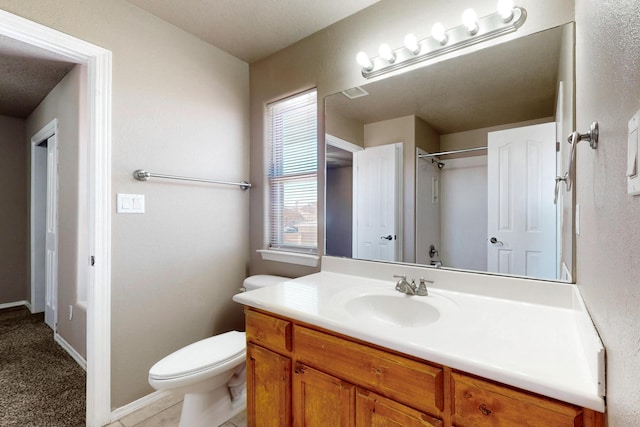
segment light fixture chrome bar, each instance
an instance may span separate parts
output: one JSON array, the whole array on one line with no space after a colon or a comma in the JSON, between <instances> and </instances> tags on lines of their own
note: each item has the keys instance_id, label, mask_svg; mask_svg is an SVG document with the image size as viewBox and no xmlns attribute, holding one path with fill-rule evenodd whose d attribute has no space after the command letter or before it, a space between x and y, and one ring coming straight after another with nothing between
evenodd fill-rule
<instances>
[{"instance_id":1,"label":"light fixture chrome bar","mask_svg":"<svg viewBox=\"0 0 640 427\"><path fill-rule=\"evenodd\" d=\"M420 49L417 55L404 46L393 51L395 58L393 64L379 56L371 58L371 69L362 68L362 75L368 79L418 63L444 54L516 31L525 21L527 16L525 8L514 7L512 20L505 23L500 13L496 12L478 19L478 31L472 35L468 33L464 25L457 26L446 31L447 42L443 45L432 37L426 38L418 42Z\"/></svg>"},{"instance_id":2,"label":"light fixture chrome bar","mask_svg":"<svg viewBox=\"0 0 640 427\"><path fill-rule=\"evenodd\" d=\"M158 178L178 180L197 182L201 182L217 184L239 186L242 190L246 190L252 187L250 183L245 181L239 182L233 182L217 180L189 177L171 175L163 174L151 173L144 170L136 170L133 174L134 178L141 181L146 181L150 178Z\"/></svg>"},{"instance_id":3,"label":"light fixture chrome bar","mask_svg":"<svg viewBox=\"0 0 640 427\"><path fill-rule=\"evenodd\" d=\"M426 158L442 156L447 155L463 153L470 152L485 150L487 150L487 147L477 147L475 148L464 149L449 151L432 153L422 154L418 154L419 159L420 158Z\"/></svg>"}]
</instances>

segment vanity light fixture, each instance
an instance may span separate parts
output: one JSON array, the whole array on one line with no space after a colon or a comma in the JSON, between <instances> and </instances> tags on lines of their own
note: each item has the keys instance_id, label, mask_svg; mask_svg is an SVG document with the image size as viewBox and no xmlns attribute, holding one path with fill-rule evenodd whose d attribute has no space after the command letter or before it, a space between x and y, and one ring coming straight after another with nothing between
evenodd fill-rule
<instances>
[{"instance_id":1,"label":"vanity light fixture","mask_svg":"<svg viewBox=\"0 0 640 427\"><path fill-rule=\"evenodd\" d=\"M373 63L366 53L361 51L357 54L356 59L359 65L362 67L363 71L369 71L373 70L374 65Z\"/></svg>"},{"instance_id":2,"label":"vanity light fixture","mask_svg":"<svg viewBox=\"0 0 640 427\"><path fill-rule=\"evenodd\" d=\"M479 28L478 23L477 13L473 9L469 8L464 11L462 15L462 22L465 27L468 34L473 36L478 33Z\"/></svg>"},{"instance_id":3,"label":"vanity light fixture","mask_svg":"<svg viewBox=\"0 0 640 427\"><path fill-rule=\"evenodd\" d=\"M385 43L381 44L383 45L380 45L378 53L383 59L390 63L394 62L396 57L389 44Z\"/></svg>"},{"instance_id":4,"label":"vanity light fixture","mask_svg":"<svg viewBox=\"0 0 640 427\"><path fill-rule=\"evenodd\" d=\"M431 32L432 37L441 45L445 45L447 43L448 39L445 28L444 27L440 22L436 22L433 26Z\"/></svg>"},{"instance_id":5,"label":"vanity light fixture","mask_svg":"<svg viewBox=\"0 0 640 427\"><path fill-rule=\"evenodd\" d=\"M498 12L505 23L510 22L513 18L513 12L514 4L513 0L499 0L497 7Z\"/></svg>"},{"instance_id":6,"label":"vanity light fixture","mask_svg":"<svg viewBox=\"0 0 640 427\"><path fill-rule=\"evenodd\" d=\"M403 46L394 50L386 43L380 46L377 57L370 58L366 52L359 52L356 59L361 68L362 75L366 78L372 78L393 71L460 49L516 31L525 22L527 15L525 8L513 6L513 0L499 0L497 12L478 18L474 9L467 9L463 14L463 24L446 30L442 24L437 23L432 26L431 36L418 41L413 34L408 34L405 38Z\"/></svg>"},{"instance_id":7,"label":"vanity light fixture","mask_svg":"<svg viewBox=\"0 0 640 427\"><path fill-rule=\"evenodd\" d=\"M412 53L415 55L419 54L420 50L420 46L416 37L413 33L410 33L405 36L404 40L404 44L407 49Z\"/></svg>"}]
</instances>

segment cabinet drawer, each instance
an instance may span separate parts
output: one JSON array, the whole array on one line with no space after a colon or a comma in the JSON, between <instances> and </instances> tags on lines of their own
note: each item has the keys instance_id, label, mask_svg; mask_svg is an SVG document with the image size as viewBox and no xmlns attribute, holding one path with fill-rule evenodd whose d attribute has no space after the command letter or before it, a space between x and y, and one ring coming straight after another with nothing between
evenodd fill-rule
<instances>
[{"instance_id":1,"label":"cabinet drawer","mask_svg":"<svg viewBox=\"0 0 640 427\"><path fill-rule=\"evenodd\" d=\"M295 357L302 362L352 383L377 392L385 396L419 410L439 416L443 408L443 374L442 369L336 337L296 325L294 329Z\"/></svg>"},{"instance_id":2,"label":"cabinet drawer","mask_svg":"<svg viewBox=\"0 0 640 427\"><path fill-rule=\"evenodd\" d=\"M246 320L246 332L247 340L279 352L289 353L292 349L291 340L292 330L292 326L291 322L250 310L245 310Z\"/></svg>"},{"instance_id":3,"label":"cabinet drawer","mask_svg":"<svg viewBox=\"0 0 640 427\"><path fill-rule=\"evenodd\" d=\"M520 425L545 427L552 426L557 427L582 425L582 409L572 405L563 403L547 398L515 390L473 377L452 372L452 382L454 398L454 424L458 427L501 426L509 426Z\"/></svg>"}]
</instances>

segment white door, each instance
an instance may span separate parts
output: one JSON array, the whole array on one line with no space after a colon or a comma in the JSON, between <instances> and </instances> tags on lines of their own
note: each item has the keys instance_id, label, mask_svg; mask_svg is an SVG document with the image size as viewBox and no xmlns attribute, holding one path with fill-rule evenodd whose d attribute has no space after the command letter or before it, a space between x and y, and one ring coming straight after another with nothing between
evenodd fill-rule
<instances>
[{"instance_id":1,"label":"white door","mask_svg":"<svg viewBox=\"0 0 640 427\"><path fill-rule=\"evenodd\" d=\"M401 195L402 191L402 143L397 143L370 148L354 153L353 171L354 175L354 221L353 258L393 261L402 261L401 237L402 229L401 225L402 209Z\"/></svg>"},{"instance_id":2,"label":"white door","mask_svg":"<svg viewBox=\"0 0 640 427\"><path fill-rule=\"evenodd\" d=\"M45 322L52 330L56 331L57 283L58 276L57 243L57 168L58 164L57 157L57 147L56 136L54 135L47 139L47 178L46 201L46 216L45 271Z\"/></svg>"},{"instance_id":3,"label":"white door","mask_svg":"<svg viewBox=\"0 0 640 427\"><path fill-rule=\"evenodd\" d=\"M488 271L540 278L556 279L556 210L553 203L556 165L556 123L548 123L488 133Z\"/></svg>"}]
</instances>

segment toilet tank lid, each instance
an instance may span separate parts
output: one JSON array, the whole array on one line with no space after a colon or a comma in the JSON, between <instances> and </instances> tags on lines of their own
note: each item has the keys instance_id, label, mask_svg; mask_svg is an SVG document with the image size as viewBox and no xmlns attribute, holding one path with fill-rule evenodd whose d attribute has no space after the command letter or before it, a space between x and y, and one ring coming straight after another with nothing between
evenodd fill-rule
<instances>
[{"instance_id":1,"label":"toilet tank lid","mask_svg":"<svg viewBox=\"0 0 640 427\"><path fill-rule=\"evenodd\" d=\"M244 281L243 285L246 290L251 290L264 287L269 286L285 281L290 280L290 278L281 276L271 275L255 275L247 277Z\"/></svg>"},{"instance_id":2,"label":"toilet tank lid","mask_svg":"<svg viewBox=\"0 0 640 427\"><path fill-rule=\"evenodd\" d=\"M230 331L225 333L217 335L195 342L172 353L156 363L149 371L149 376L158 379L169 379L183 376L198 372L226 362L244 353L246 348L246 336L244 332Z\"/></svg>"}]
</instances>

